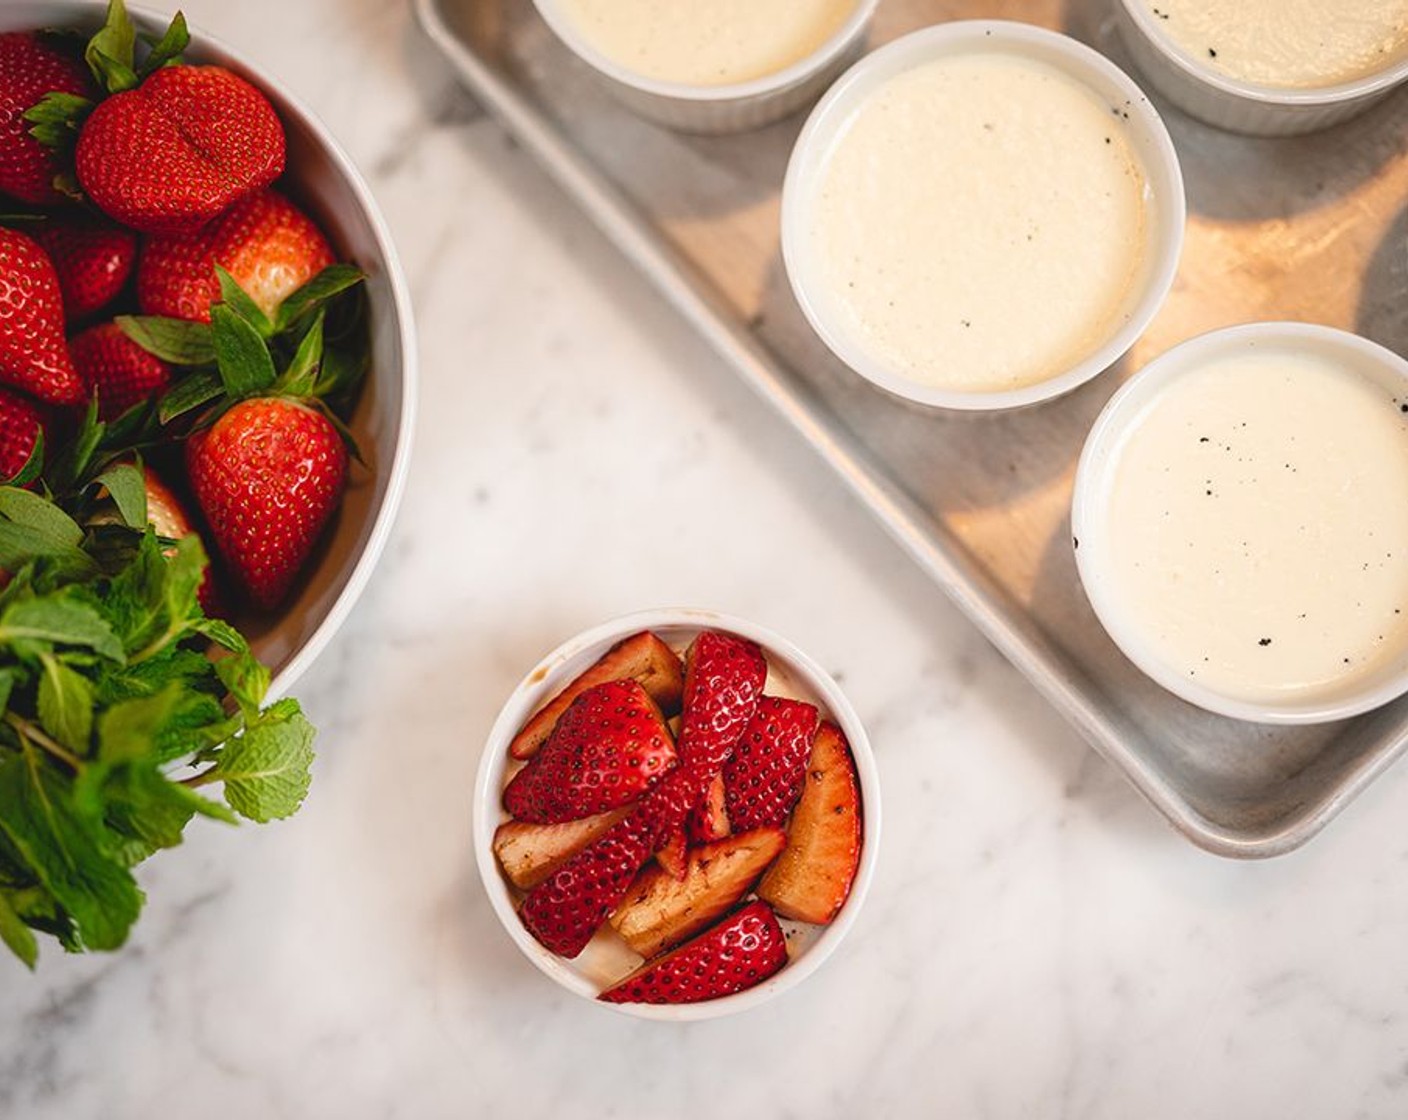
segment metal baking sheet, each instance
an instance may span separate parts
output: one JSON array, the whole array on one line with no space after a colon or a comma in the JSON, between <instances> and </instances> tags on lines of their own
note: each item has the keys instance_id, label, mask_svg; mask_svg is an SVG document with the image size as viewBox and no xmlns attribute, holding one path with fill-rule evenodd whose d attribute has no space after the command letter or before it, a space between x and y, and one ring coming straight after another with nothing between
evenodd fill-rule
<instances>
[{"instance_id":1,"label":"metal baking sheet","mask_svg":"<svg viewBox=\"0 0 1408 1120\"><path fill-rule=\"evenodd\" d=\"M553 37L525 0L415 0L419 21L475 94L742 377L801 434L900 544L1051 703L1187 838L1218 855L1255 858L1285 853L1312 837L1408 745L1408 700L1340 724L1298 729L1251 725L1203 713L1161 690L1124 659L1099 626L1078 583L1069 540L1068 505L1076 460L1089 424L1121 381L1169 346L1208 329L1249 320L1300 319L1353 329L1400 352L1408 350L1408 163L1403 138L1408 95L1400 94L1332 132L1302 138L1261 140L1222 134L1159 102L1182 160L1191 208L1183 262L1167 305L1125 360L1092 383L1062 400L1010 415L941 414L897 402L843 368L811 333L791 295L779 255L778 213L781 179L802 115L747 135L688 137L648 124L621 108ZM884 0L871 33L872 46L933 22L961 18L1012 18L1064 30L1135 73L1115 32L1109 0Z\"/></svg>"}]
</instances>

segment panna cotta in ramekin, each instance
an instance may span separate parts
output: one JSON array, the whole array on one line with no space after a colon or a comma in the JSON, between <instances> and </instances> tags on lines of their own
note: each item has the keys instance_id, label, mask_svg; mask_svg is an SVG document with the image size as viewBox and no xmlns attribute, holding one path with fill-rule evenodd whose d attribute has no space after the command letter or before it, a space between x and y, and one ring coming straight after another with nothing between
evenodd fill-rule
<instances>
[{"instance_id":1,"label":"panna cotta in ramekin","mask_svg":"<svg viewBox=\"0 0 1408 1120\"><path fill-rule=\"evenodd\" d=\"M1132 83L1102 58L1064 36L1013 23L957 23L913 34L873 54L842 79L814 113L795 150L784 191L783 242L788 273L803 309L828 345L855 370L893 392L927 404L961 408L1010 407L1055 395L1099 372L1128 347L1161 302L1177 262L1184 203L1175 155L1157 118Z\"/></svg>"},{"instance_id":2,"label":"panna cotta in ramekin","mask_svg":"<svg viewBox=\"0 0 1408 1120\"><path fill-rule=\"evenodd\" d=\"M1382 703L1408 688L1408 364L1380 347L1345 333L1301 324L1258 324L1197 338L1157 359L1117 394L1093 429L1080 465L1072 523L1081 576L1097 614L1126 654L1162 684L1202 707L1242 718L1307 722L1347 715Z\"/></svg>"}]
</instances>

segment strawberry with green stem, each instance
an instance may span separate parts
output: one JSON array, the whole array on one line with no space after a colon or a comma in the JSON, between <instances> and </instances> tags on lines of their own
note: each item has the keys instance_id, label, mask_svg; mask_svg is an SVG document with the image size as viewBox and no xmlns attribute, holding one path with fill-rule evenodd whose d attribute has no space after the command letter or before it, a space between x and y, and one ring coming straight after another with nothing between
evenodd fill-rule
<instances>
[{"instance_id":1,"label":"strawberry with green stem","mask_svg":"<svg viewBox=\"0 0 1408 1120\"><path fill-rule=\"evenodd\" d=\"M350 330L332 301L362 279L357 269L337 264L322 271L281 303L272 317L264 313L226 271L216 268L223 299L210 308L210 324L158 317L120 317L118 322L129 336L162 359L203 368L185 374L157 404L155 422L168 426L192 413L198 416L185 444L185 461L192 493L231 576L256 609L273 610L287 597L340 501L346 481L350 436L327 404L360 375L366 349L355 318Z\"/></svg>"},{"instance_id":2,"label":"strawberry with green stem","mask_svg":"<svg viewBox=\"0 0 1408 1120\"><path fill-rule=\"evenodd\" d=\"M0 191L32 205L52 205L63 201L64 195L54 186L64 167L57 151L32 133L33 121L27 117L52 93L71 100L69 104L86 103L93 87L87 68L75 52L68 51L58 37L35 32L0 33Z\"/></svg>"},{"instance_id":3,"label":"strawberry with green stem","mask_svg":"<svg viewBox=\"0 0 1408 1120\"><path fill-rule=\"evenodd\" d=\"M165 32L138 62L138 36L121 0L110 0L105 24L89 41L83 56L104 95L97 102L57 88L24 114L32 136L50 149L70 192L81 190L99 209L123 224L148 233L196 230L241 198L272 183L283 172L287 151L283 128L271 103L256 87L223 67L180 64L189 39L183 16L178 12Z\"/></svg>"}]
</instances>

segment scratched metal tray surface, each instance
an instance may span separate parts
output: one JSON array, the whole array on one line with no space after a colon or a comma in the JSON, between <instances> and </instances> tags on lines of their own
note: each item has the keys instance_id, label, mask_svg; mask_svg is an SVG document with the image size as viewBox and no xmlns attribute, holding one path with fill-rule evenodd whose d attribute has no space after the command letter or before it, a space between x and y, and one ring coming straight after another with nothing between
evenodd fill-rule
<instances>
[{"instance_id":1,"label":"scratched metal tray surface","mask_svg":"<svg viewBox=\"0 0 1408 1120\"><path fill-rule=\"evenodd\" d=\"M419 21L474 93L747 382L791 424L933 579L1075 727L1185 836L1213 853L1266 858L1307 841L1401 753L1408 742L1408 700L1340 724L1288 729L1242 723L1203 713L1158 688L1122 657L1096 621L1078 582L1069 537L1068 506L1074 469L1088 426L1120 382L1171 345L1212 328L1250 320L1302 319L1356 330L1400 352L1408 352L1408 94L1395 95L1366 115L1327 133L1296 139L1259 140L1218 133L1159 102L1182 161L1191 209L1182 266L1166 307L1123 361L1074 395L1026 411L997 415L947 414L914 409L874 389L836 362L810 331L791 295L779 255L779 193L787 159L804 114L757 132L725 137L688 137L648 124L618 106L538 19L527 0L415 0ZM931 23L960 18L1010 18L1060 29L1094 46L1134 73L1113 25L1110 0L883 0L869 38L872 46Z\"/></svg>"}]
</instances>

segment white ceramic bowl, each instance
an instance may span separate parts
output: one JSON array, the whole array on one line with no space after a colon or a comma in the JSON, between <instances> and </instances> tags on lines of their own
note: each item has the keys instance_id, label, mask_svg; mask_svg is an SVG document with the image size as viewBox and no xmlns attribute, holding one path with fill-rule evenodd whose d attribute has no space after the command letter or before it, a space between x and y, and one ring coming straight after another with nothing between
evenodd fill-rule
<instances>
[{"instance_id":1,"label":"white ceramic bowl","mask_svg":"<svg viewBox=\"0 0 1408 1120\"><path fill-rule=\"evenodd\" d=\"M1278 88L1239 80L1213 68L1175 43L1166 33L1143 0L1121 0L1116 6L1118 28L1140 71L1159 92L1187 113L1219 128L1245 134L1270 136L1302 134L1330 127L1363 112L1408 78L1408 58L1360 78L1320 88Z\"/></svg>"},{"instance_id":2,"label":"white ceramic bowl","mask_svg":"<svg viewBox=\"0 0 1408 1120\"><path fill-rule=\"evenodd\" d=\"M617 99L641 116L676 130L708 134L728 133L757 128L791 114L813 101L859 52L879 0L856 0L855 10L842 27L816 51L780 71L744 82L706 86L648 78L617 64L585 40L558 0L533 0L538 12L560 40L598 75Z\"/></svg>"},{"instance_id":3,"label":"white ceramic bowl","mask_svg":"<svg viewBox=\"0 0 1408 1120\"><path fill-rule=\"evenodd\" d=\"M287 136L287 170L277 185L289 191L329 237L340 259L357 264L366 274L372 354L370 369L349 425L371 469L352 465L348 492L307 577L274 619L239 618L239 625L251 639L255 651L274 673L272 696L284 694L333 638L368 582L390 532L409 468L416 395L416 361L410 297L388 230L361 175L321 121L289 94L277 80L197 28L191 28L190 62L217 64L239 73L263 91L277 109ZM0 7L0 31L47 27L74 27L90 32L101 25L107 4L96 0L11 0ZM160 33L170 19L151 10L128 8L141 31Z\"/></svg>"},{"instance_id":4,"label":"white ceramic bowl","mask_svg":"<svg viewBox=\"0 0 1408 1120\"><path fill-rule=\"evenodd\" d=\"M1178 157L1160 117L1138 86L1103 55L1064 35L1022 23L999 21L959 21L934 26L902 37L873 52L843 75L814 109L796 143L787 169L782 200L782 249L788 277L804 314L827 346L854 371L894 395L922 405L961 410L999 410L1026 406L1067 393L1111 366L1133 344L1163 304L1178 265L1186 217L1186 202ZM1079 362L1039 382L1011 390L975 392L919 384L872 352L847 322L844 309L827 283L825 266L811 233L811 210L839 136L862 101L894 77L931 60L976 50L1007 52L1054 66L1129 113L1122 123L1146 174L1149 223L1141 290L1127 320L1103 344Z\"/></svg>"},{"instance_id":5,"label":"white ceramic bowl","mask_svg":"<svg viewBox=\"0 0 1408 1120\"><path fill-rule=\"evenodd\" d=\"M482 881L496 913L511 938L538 969L566 989L594 1003L628 1015L663 1021L687 1021L713 1018L750 1009L790 990L812 974L836 949L857 917L874 873L880 840L880 803L878 775L865 729L838 685L817 663L776 633L736 617L698 609L656 609L628 615L606 622L574 637L543 658L521 681L504 705L490 733L481 758L474 791L473 844ZM791 694L816 704L846 734L856 766L862 805L862 854L848 898L831 924L821 927L779 919L788 933L789 962L780 972L754 988L720 999L684 1005L615 1004L596 1000L600 992L625 976L640 960L623 945L602 947L600 937L573 961L550 953L529 934L516 912L516 895L499 869L492 847L495 829L508 818L502 807L502 793L510 774L509 742L530 716L620 639L649 629L679 651L703 628L727 631L757 642L769 659L769 694L782 686Z\"/></svg>"},{"instance_id":6,"label":"white ceramic bowl","mask_svg":"<svg viewBox=\"0 0 1408 1120\"><path fill-rule=\"evenodd\" d=\"M1296 697L1255 702L1221 693L1179 671L1162 658L1127 603L1114 593L1107 544L1109 537L1109 497L1121 447L1131 427L1143 419L1166 387L1183 375L1220 358L1279 349L1322 356L1385 386L1397 398L1408 398L1408 361L1363 337L1327 327L1295 322L1267 322L1222 329L1186 341L1154 359L1114 395L1092 427L1080 458L1074 486L1071 527L1079 576L1095 613L1118 647L1138 668L1167 690L1208 711L1247 721L1277 724L1311 724L1343 719L1376 708L1408 691L1408 648L1378 670L1330 696Z\"/></svg>"}]
</instances>

